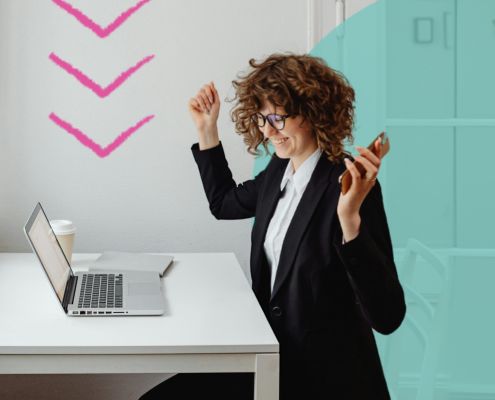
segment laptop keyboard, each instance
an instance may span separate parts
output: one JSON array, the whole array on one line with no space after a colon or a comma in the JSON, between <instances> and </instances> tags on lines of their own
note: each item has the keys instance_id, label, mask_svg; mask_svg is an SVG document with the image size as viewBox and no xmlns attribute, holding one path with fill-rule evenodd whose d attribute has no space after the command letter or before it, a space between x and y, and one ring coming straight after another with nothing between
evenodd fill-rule
<instances>
[{"instance_id":1,"label":"laptop keyboard","mask_svg":"<svg viewBox=\"0 0 495 400\"><path fill-rule=\"evenodd\" d=\"M78 308L122 308L123 306L122 296L123 292L123 274L83 274L80 294L78 304Z\"/></svg>"}]
</instances>

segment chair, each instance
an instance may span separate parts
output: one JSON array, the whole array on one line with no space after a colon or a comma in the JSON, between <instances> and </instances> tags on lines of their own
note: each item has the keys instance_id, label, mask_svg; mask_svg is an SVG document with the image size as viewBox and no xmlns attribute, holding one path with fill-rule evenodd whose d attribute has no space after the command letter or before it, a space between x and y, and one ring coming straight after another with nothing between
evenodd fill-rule
<instances>
[{"instance_id":1,"label":"chair","mask_svg":"<svg viewBox=\"0 0 495 400\"><path fill-rule=\"evenodd\" d=\"M427 246L415 239L409 239L406 246L404 258L400 265L399 274L405 295L407 308L405 319L398 331L391 335L377 338L382 344L383 354L382 361L392 399L399 400L398 393L400 372L404 361L401 352L405 344L404 339L404 332L410 331L423 350L419 375L418 387L415 398L417 400L434 400L435 383L441 343L447 320L449 284L450 285L449 270L437 255ZM427 265L429 270L437 275L440 279L440 287L438 291L438 302L434 308L427 299L414 285L414 277L419 265L418 259L422 259Z\"/></svg>"}]
</instances>

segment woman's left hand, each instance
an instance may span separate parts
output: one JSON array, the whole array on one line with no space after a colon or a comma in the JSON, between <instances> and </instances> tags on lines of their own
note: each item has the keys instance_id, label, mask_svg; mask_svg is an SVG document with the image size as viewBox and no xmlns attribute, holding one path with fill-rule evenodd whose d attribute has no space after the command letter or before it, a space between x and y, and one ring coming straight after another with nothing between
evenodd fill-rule
<instances>
[{"instance_id":1,"label":"woman's left hand","mask_svg":"<svg viewBox=\"0 0 495 400\"><path fill-rule=\"evenodd\" d=\"M358 235L360 222L359 213L360 208L365 198L375 184L380 167L381 161L373 152L364 147L356 146L360 155L355 157L355 161L363 166L366 172L362 177L358 169L349 159L345 159L346 167L352 176L352 184L344 196L341 192L337 208L337 213L343 230L344 236L348 241ZM378 154L381 147L380 139L377 139L374 144Z\"/></svg>"}]
</instances>

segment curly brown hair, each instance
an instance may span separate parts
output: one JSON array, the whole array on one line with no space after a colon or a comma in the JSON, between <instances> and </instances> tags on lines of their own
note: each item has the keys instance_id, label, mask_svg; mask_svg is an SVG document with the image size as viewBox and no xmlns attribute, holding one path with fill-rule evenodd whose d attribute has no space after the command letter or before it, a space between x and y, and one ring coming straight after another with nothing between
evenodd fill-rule
<instances>
[{"instance_id":1,"label":"curly brown hair","mask_svg":"<svg viewBox=\"0 0 495 400\"><path fill-rule=\"evenodd\" d=\"M346 153L343 146L346 139L351 145L354 139L352 133L354 125L354 107L355 93L346 78L339 72L329 67L323 59L305 54L301 55L290 53L276 53L268 56L265 60L258 62L254 59L249 59L249 64L253 69L244 76L240 75L232 83L235 89L235 98L226 100L230 102L237 100L230 114L236 130L243 138L250 154L261 155L257 147L262 144L267 154L269 154L267 143L257 124L253 122L252 116L257 113L266 101L284 108L287 114L294 116L299 115L309 122L316 137L318 147L324 151L331 162L341 161Z\"/></svg>"}]
</instances>

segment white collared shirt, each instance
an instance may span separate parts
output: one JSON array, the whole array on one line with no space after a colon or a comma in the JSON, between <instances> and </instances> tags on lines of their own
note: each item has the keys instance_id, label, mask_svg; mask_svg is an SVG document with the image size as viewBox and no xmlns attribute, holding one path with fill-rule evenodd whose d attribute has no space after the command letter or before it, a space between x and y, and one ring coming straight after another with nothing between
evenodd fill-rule
<instances>
[{"instance_id":1,"label":"white collared shirt","mask_svg":"<svg viewBox=\"0 0 495 400\"><path fill-rule=\"evenodd\" d=\"M271 272L271 290L273 291L274 284L283 242L287 231L297 207L309 181L319 159L323 151L319 148L301 164L295 174L293 169L292 160L288 162L280 187L281 191L285 190L279 200L268 227L264 243L264 248L265 252Z\"/></svg>"}]
</instances>

